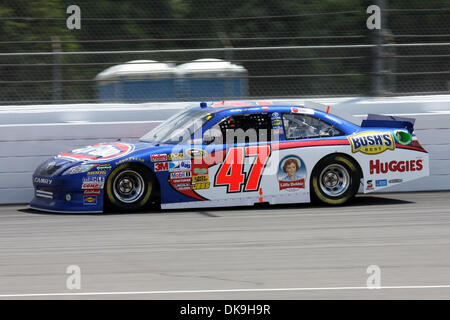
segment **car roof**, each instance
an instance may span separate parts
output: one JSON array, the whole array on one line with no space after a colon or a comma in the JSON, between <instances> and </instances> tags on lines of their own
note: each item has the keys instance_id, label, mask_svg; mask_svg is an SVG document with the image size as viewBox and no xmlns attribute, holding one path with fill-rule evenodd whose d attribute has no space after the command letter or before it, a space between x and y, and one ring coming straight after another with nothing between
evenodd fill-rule
<instances>
[{"instance_id":1,"label":"car roof","mask_svg":"<svg viewBox=\"0 0 450 320\"><path fill-rule=\"evenodd\" d=\"M281 102L274 103L270 101L223 101L219 102L215 102L208 104L202 103L203 107L197 106L196 108L211 112L212 113L219 114L223 117L251 112L288 112L313 115L328 122L346 132L353 132L360 128L354 118L349 120L347 117L327 112L329 108L325 110L319 110L325 108L315 106L312 108L285 102Z\"/></svg>"}]
</instances>

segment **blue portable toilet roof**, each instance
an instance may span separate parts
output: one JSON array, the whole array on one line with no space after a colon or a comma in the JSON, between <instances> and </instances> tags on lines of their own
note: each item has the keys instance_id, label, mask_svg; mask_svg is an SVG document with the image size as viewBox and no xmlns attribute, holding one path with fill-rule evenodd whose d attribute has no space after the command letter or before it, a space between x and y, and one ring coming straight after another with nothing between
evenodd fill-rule
<instances>
[{"instance_id":1,"label":"blue portable toilet roof","mask_svg":"<svg viewBox=\"0 0 450 320\"><path fill-rule=\"evenodd\" d=\"M180 65L176 67L177 73L180 75L186 74L190 74L194 75L197 74L202 74L202 75L210 73L216 75L222 75L237 74L247 73L247 70L242 66L237 65L220 59L208 58L203 59L199 59L186 63Z\"/></svg>"},{"instance_id":2,"label":"blue portable toilet roof","mask_svg":"<svg viewBox=\"0 0 450 320\"><path fill-rule=\"evenodd\" d=\"M171 65L153 60L134 60L128 62L110 67L106 69L97 75L95 79L98 80L115 80L131 78L135 79L138 78L148 78L150 79L156 76L163 76L169 78L174 77L175 73L175 68Z\"/></svg>"}]
</instances>

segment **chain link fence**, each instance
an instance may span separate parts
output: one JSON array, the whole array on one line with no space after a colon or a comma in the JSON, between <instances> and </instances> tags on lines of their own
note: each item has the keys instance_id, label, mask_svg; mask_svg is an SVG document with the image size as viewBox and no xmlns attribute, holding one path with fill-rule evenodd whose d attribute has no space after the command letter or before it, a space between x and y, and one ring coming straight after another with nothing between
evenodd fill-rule
<instances>
[{"instance_id":1,"label":"chain link fence","mask_svg":"<svg viewBox=\"0 0 450 320\"><path fill-rule=\"evenodd\" d=\"M62 0L17 1L5 0L0 6L0 104L28 104L102 102L128 102L206 100L217 100L233 98L280 98L328 96L395 95L450 93L450 8L446 0L421 1L379 0L373 1L380 6L383 23L381 30L370 30L366 27L368 1L357 0L329 1L248 1L184 0L156 1L127 0L119 2L102 0L69 2ZM81 12L81 29L68 30L66 22L71 15L65 12L70 4L77 4ZM207 69L213 60L200 60L196 72L187 72L181 66L198 59L219 59L231 63L219 70ZM118 65L124 65L121 70L134 69L105 78L97 77L102 71ZM172 72L151 72L152 66L164 63ZM233 73L229 66L239 67L246 72Z\"/></svg>"}]
</instances>

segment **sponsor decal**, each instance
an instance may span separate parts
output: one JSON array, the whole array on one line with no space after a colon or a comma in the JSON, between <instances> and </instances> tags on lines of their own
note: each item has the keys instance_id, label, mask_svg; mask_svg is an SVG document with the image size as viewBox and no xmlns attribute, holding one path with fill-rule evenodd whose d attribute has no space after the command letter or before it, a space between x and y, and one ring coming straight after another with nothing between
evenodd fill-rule
<instances>
[{"instance_id":1,"label":"sponsor decal","mask_svg":"<svg viewBox=\"0 0 450 320\"><path fill-rule=\"evenodd\" d=\"M142 158L131 157L124 159L120 160L115 163L117 165L127 162L145 162L145 159Z\"/></svg>"},{"instance_id":2,"label":"sponsor decal","mask_svg":"<svg viewBox=\"0 0 450 320\"><path fill-rule=\"evenodd\" d=\"M134 150L134 146L126 143L112 142L114 143L107 143L97 144L78 149L63 153L57 156L60 158L65 158L78 161L83 160L110 161L110 160L125 156Z\"/></svg>"},{"instance_id":3,"label":"sponsor decal","mask_svg":"<svg viewBox=\"0 0 450 320\"><path fill-rule=\"evenodd\" d=\"M169 166L168 162L157 162L159 163L155 163L154 167L155 171L167 171L169 170Z\"/></svg>"},{"instance_id":4,"label":"sponsor decal","mask_svg":"<svg viewBox=\"0 0 450 320\"><path fill-rule=\"evenodd\" d=\"M184 153L169 153L167 157L169 161L180 160L184 159Z\"/></svg>"},{"instance_id":5,"label":"sponsor decal","mask_svg":"<svg viewBox=\"0 0 450 320\"><path fill-rule=\"evenodd\" d=\"M292 113L296 113L307 114L313 115L314 114L314 110L306 108L302 108L292 107L291 110Z\"/></svg>"},{"instance_id":6,"label":"sponsor decal","mask_svg":"<svg viewBox=\"0 0 450 320\"><path fill-rule=\"evenodd\" d=\"M395 141L393 136L391 132L384 133L376 132L364 132L353 135L348 137L350 143L352 148L352 152L355 153L359 151L366 154L372 155L381 153L389 149L394 151L395 147Z\"/></svg>"},{"instance_id":7,"label":"sponsor decal","mask_svg":"<svg viewBox=\"0 0 450 320\"><path fill-rule=\"evenodd\" d=\"M272 125L275 126L281 126L282 124L282 120L272 120Z\"/></svg>"},{"instance_id":8,"label":"sponsor decal","mask_svg":"<svg viewBox=\"0 0 450 320\"><path fill-rule=\"evenodd\" d=\"M153 154L149 157L151 157L151 161L154 162L158 162L167 161L168 159L168 158L167 154Z\"/></svg>"},{"instance_id":9,"label":"sponsor decal","mask_svg":"<svg viewBox=\"0 0 450 320\"><path fill-rule=\"evenodd\" d=\"M82 190L83 189L103 189L105 180L105 178L100 176L96 176L94 177L89 177L83 178Z\"/></svg>"},{"instance_id":10,"label":"sponsor decal","mask_svg":"<svg viewBox=\"0 0 450 320\"><path fill-rule=\"evenodd\" d=\"M193 173L199 175L203 174L207 174L208 173L208 169L206 168L194 168L193 172L195 172Z\"/></svg>"},{"instance_id":11,"label":"sponsor decal","mask_svg":"<svg viewBox=\"0 0 450 320\"><path fill-rule=\"evenodd\" d=\"M97 203L97 196L86 196L85 194L84 198L84 202L83 200L84 205L96 205Z\"/></svg>"},{"instance_id":12,"label":"sponsor decal","mask_svg":"<svg viewBox=\"0 0 450 320\"><path fill-rule=\"evenodd\" d=\"M101 171L107 171L112 169L112 165L110 164L100 164L102 165L98 165L96 168L96 170Z\"/></svg>"},{"instance_id":13,"label":"sponsor decal","mask_svg":"<svg viewBox=\"0 0 450 320\"><path fill-rule=\"evenodd\" d=\"M170 172L181 171L190 171L191 169L191 161L177 161L173 162L168 162L168 167Z\"/></svg>"},{"instance_id":14,"label":"sponsor decal","mask_svg":"<svg viewBox=\"0 0 450 320\"><path fill-rule=\"evenodd\" d=\"M273 112L271 116L272 124L274 130L277 130L282 129L282 122L280 114L277 112Z\"/></svg>"},{"instance_id":15,"label":"sponsor decal","mask_svg":"<svg viewBox=\"0 0 450 320\"><path fill-rule=\"evenodd\" d=\"M172 179L169 181L173 184L189 183L190 184L192 180L191 178L181 178L177 179Z\"/></svg>"},{"instance_id":16,"label":"sponsor decal","mask_svg":"<svg viewBox=\"0 0 450 320\"><path fill-rule=\"evenodd\" d=\"M86 174L88 175L106 175L107 172L105 171L91 171Z\"/></svg>"},{"instance_id":17,"label":"sponsor decal","mask_svg":"<svg viewBox=\"0 0 450 320\"><path fill-rule=\"evenodd\" d=\"M190 171L183 171L179 172L171 172L170 175L170 179L185 178L191 177L192 175Z\"/></svg>"},{"instance_id":18,"label":"sponsor decal","mask_svg":"<svg viewBox=\"0 0 450 320\"><path fill-rule=\"evenodd\" d=\"M376 187L386 187L387 185L387 180L385 179L381 180L376 180L375 183Z\"/></svg>"},{"instance_id":19,"label":"sponsor decal","mask_svg":"<svg viewBox=\"0 0 450 320\"><path fill-rule=\"evenodd\" d=\"M274 120L281 120L281 117L279 113L277 112L273 112L271 116L271 119Z\"/></svg>"},{"instance_id":20,"label":"sponsor decal","mask_svg":"<svg viewBox=\"0 0 450 320\"><path fill-rule=\"evenodd\" d=\"M191 185L187 185L189 186L184 186L176 187L174 188L178 191L185 191L192 190L192 189Z\"/></svg>"},{"instance_id":21,"label":"sponsor decal","mask_svg":"<svg viewBox=\"0 0 450 320\"><path fill-rule=\"evenodd\" d=\"M404 172L421 171L423 168L423 162L422 158L417 160L395 161L386 162L382 162L379 160L371 160L369 165L370 169L370 174L379 174L391 172Z\"/></svg>"},{"instance_id":22,"label":"sponsor decal","mask_svg":"<svg viewBox=\"0 0 450 320\"><path fill-rule=\"evenodd\" d=\"M210 187L210 182L202 182L200 183L196 183L192 184L192 188L193 190L204 189L209 189Z\"/></svg>"},{"instance_id":23,"label":"sponsor decal","mask_svg":"<svg viewBox=\"0 0 450 320\"><path fill-rule=\"evenodd\" d=\"M209 176L207 175L197 175L192 178L192 182L208 182L209 180Z\"/></svg>"},{"instance_id":24,"label":"sponsor decal","mask_svg":"<svg viewBox=\"0 0 450 320\"><path fill-rule=\"evenodd\" d=\"M85 189L83 193L85 194L83 195L100 195L101 193L101 189Z\"/></svg>"},{"instance_id":25,"label":"sponsor decal","mask_svg":"<svg viewBox=\"0 0 450 320\"><path fill-rule=\"evenodd\" d=\"M368 180L366 186L366 190L370 190L374 189L373 180Z\"/></svg>"},{"instance_id":26,"label":"sponsor decal","mask_svg":"<svg viewBox=\"0 0 450 320\"><path fill-rule=\"evenodd\" d=\"M192 185L189 183L179 183L181 184L177 184L173 185L177 188L182 187L189 187Z\"/></svg>"},{"instance_id":27,"label":"sponsor decal","mask_svg":"<svg viewBox=\"0 0 450 320\"><path fill-rule=\"evenodd\" d=\"M44 178L35 177L34 180L35 183L46 184L50 185L50 183L51 185L53 180L52 179Z\"/></svg>"},{"instance_id":28,"label":"sponsor decal","mask_svg":"<svg viewBox=\"0 0 450 320\"><path fill-rule=\"evenodd\" d=\"M292 192L297 191L305 188L306 168L304 163L301 158L295 155L289 155L280 160L279 167L277 176L279 183L279 189L288 191Z\"/></svg>"},{"instance_id":29,"label":"sponsor decal","mask_svg":"<svg viewBox=\"0 0 450 320\"><path fill-rule=\"evenodd\" d=\"M82 179L83 183L85 182L89 182L104 183L105 181L105 177L101 177L102 176L98 177L86 177Z\"/></svg>"},{"instance_id":30,"label":"sponsor decal","mask_svg":"<svg viewBox=\"0 0 450 320\"><path fill-rule=\"evenodd\" d=\"M103 183L102 183L87 182L82 184L82 188L83 190L88 189L103 189L104 185Z\"/></svg>"},{"instance_id":31,"label":"sponsor decal","mask_svg":"<svg viewBox=\"0 0 450 320\"><path fill-rule=\"evenodd\" d=\"M403 182L403 179L392 179L388 181L390 184L394 184Z\"/></svg>"},{"instance_id":32,"label":"sponsor decal","mask_svg":"<svg viewBox=\"0 0 450 320\"><path fill-rule=\"evenodd\" d=\"M187 149L185 152L186 156L192 158L192 159L196 159L203 158L207 156L207 152L205 150L196 148L190 148L192 149Z\"/></svg>"}]
</instances>

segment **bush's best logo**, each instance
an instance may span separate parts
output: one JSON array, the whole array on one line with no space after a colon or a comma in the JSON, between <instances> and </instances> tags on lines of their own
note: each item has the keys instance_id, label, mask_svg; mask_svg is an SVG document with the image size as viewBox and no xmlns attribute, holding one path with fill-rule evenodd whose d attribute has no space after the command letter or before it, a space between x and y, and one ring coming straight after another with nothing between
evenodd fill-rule
<instances>
[{"instance_id":1,"label":"bush's best logo","mask_svg":"<svg viewBox=\"0 0 450 320\"><path fill-rule=\"evenodd\" d=\"M389 149L394 151L395 145L393 134L389 132L384 133L378 132L363 132L353 135L348 138L351 144L352 152L355 153L359 151L366 154L378 154L383 152Z\"/></svg>"}]
</instances>

